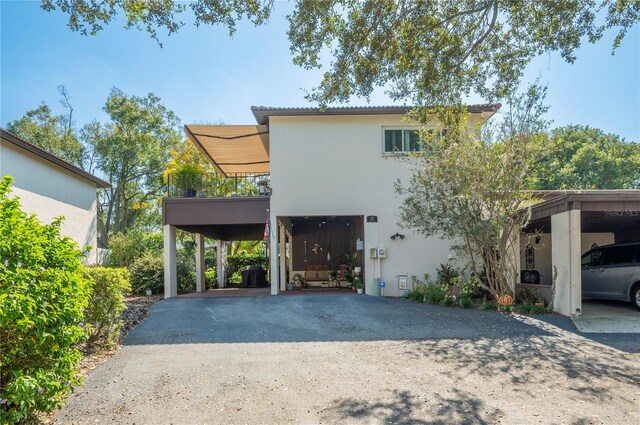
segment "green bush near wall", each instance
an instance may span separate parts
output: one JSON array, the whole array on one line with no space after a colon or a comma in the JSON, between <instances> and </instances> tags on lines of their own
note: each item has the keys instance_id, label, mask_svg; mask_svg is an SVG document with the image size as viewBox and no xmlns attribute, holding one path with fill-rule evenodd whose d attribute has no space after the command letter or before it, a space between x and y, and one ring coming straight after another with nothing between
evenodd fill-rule
<instances>
[{"instance_id":1,"label":"green bush near wall","mask_svg":"<svg viewBox=\"0 0 640 425\"><path fill-rule=\"evenodd\" d=\"M152 293L161 295L164 291L164 264L163 257L150 252L146 252L129 267L131 287L132 292L139 295L144 295L147 289L151 289ZM177 263L178 292L183 293L195 290L195 267L180 259Z\"/></svg>"},{"instance_id":2,"label":"green bush near wall","mask_svg":"<svg viewBox=\"0 0 640 425\"><path fill-rule=\"evenodd\" d=\"M137 259L133 263L129 268L130 276L130 282L133 293L140 295L145 294L147 289L151 289L152 293L162 293L164 289L164 269L162 256L155 255L149 252L147 252Z\"/></svg>"},{"instance_id":3,"label":"green bush near wall","mask_svg":"<svg viewBox=\"0 0 640 425\"><path fill-rule=\"evenodd\" d=\"M118 341L122 324L121 316L126 307L124 300L124 294L130 292L129 271L125 268L112 268L97 267L85 269L85 276L92 281L92 292L88 307L85 313L85 320L93 326L89 342L108 345L112 345Z\"/></svg>"},{"instance_id":4,"label":"green bush near wall","mask_svg":"<svg viewBox=\"0 0 640 425\"><path fill-rule=\"evenodd\" d=\"M72 239L60 235L61 218L47 225L41 224L34 215L28 215L22 211L18 198L10 196L11 177L6 176L0 183L0 423L14 423L24 419L36 412L48 412L60 406L64 399L81 380L78 371L78 363L82 356L76 346L86 340L87 334L84 323L84 312L88 304L91 284L83 273L82 259L83 254Z\"/></svg>"},{"instance_id":5,"label":"green bush near wall","mask_svg":"<svg viewBox=\"0 0 640 425\"><path fill-rule=\"evenodd\" d=\"M266 268L266 257L261 254L242 254L240 255L229 255L227 258L226 277L228 282L239 283L241 278L241 271L247 266L258 265Z\"/></svg>"}]
</instances>

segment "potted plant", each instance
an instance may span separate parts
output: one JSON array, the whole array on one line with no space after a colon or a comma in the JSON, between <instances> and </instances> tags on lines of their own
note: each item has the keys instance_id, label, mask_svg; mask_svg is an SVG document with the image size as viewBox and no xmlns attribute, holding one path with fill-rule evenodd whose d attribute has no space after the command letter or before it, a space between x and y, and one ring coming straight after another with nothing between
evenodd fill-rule
<instances>
[{"instance_id":1,"label":"potted plant","mask_svg":"<svg viewBox=\"0 0 640 425\"><path fill-rule=\"evenodd\" d=\"M336 269L331 269L330 271L330 275L332 286L338 287L339 285L338 277L339 273L340 272Z\"/></svg>"},{"instance_id":2,"label":"potted plant","mask_svg":"<svg viewBox=\"0 0 640 425\"><path fill-rule=\"evenodd\" d=\"M197 188L204 173L203 169L199 165L190 163L177 164L171 175L173 186L180 189L183 197L195 197L197 194Z\"/></svg>"},{"instance_id":3,"label":"potted plant","mask_svg":"<svg viewBox=\"0 0 640 425\"><path fill-rule=\"evenodd\" d=\"M269 181L269 180L263 178L257 181L257 183L258 191L260 196L267 196L270 194Z\"/></svg>"},{"instance_id":4,"label":"potted plant","mask_svg":"<svg viewBox=\"0 0 640 425\"><path fill-rule=\"evenodd\" d=\"M362 294L364 289L364 283L363 283L361 278L358 275L354 277L354 281L353 283L355 287L358 294Z\"/></svg>"}]
</instances>

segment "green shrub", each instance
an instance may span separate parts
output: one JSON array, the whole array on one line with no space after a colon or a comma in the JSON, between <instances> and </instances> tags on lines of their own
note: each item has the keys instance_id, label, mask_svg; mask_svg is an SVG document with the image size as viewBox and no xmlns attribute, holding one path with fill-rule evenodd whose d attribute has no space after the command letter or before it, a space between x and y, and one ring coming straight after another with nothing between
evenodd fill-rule
<instances>
[{"instance_id":1,"label":"green shrub","mask_svg":"<svg viewBox=\"0 0 640 425\"><path fill-rule=\"evenodd\" d=\"M523 304L528 304L533 305L540 302L545 302L543 298L535 292L526 288L520 288L517 292L516 299L518 303Z\"/></svg>"},{"instance_id":2,"label":"green shrub","mask_svg":"<svg viewBox=\"0 0 640 425\"><path fill-rule=\"evenodd\" d=\"M186 293L195 291L196 282L195 269L195 259L193 264L182 261L177 261L177 279L178 293Z\"/></svg>"},{"instance_id":3,"label":"green shrub","mask_svg":"<svg viewBox=\"0 0 640 425\"><path fill-rule=\"evenodd\" d=\"M498 305L496 301L492 300L487 300L482 303L480 307L482 310L491 311L495 311L498 309Z\"/></svg>"},{"instance_id":4,"label":"green shrub","mask_svg":"<svg viewBox=\"0 0 640 425\"><path fill-rule=\"evenodd\" d=\"M208 268L205 272L205 278L207 289L210 289L216 287L217 283L217 269L215 268Z\"/></svg>"},{"instance_id":5,"label":"green shrub","mask_svg":"<svg viewBox=\"0 0 640 425\"><path fill-rule=\"evenodd\" d=\"M141 232L129 232L127 235L119 233L110 237L109 242L109 254L107 258L106 265L110 267L128 267L132 265L134 261L142 255L143 251L143 236Z\"/></svg>"},{"instance_id":6,"label":"green shrub","mask_svg":"<svg viewBox=\"0 0 640 425\"><path fill-rule=\"evenodd\" d=\"M227 257L226 278L227 282L232 282L239 283L241 278L240 272L247 266L258 265L266 268L266 257L261 254L242 254L240 255L230 255Z\"/></svg>"},{"instance_id":7,"label":"green shrub","mask_svg":"<svg viewBox=\"0 0 640 425\"><path fill-rule=\"evenodd\" d=\"M461 292L457 299L458 305L462 307L462 308L469 309L473 307L474 306L474 302L473 298L469 294L465 292Z\"/></svg>"},{"instance_id":8,"label":"green shrub","mask_svg":"<svg viewBox=\"0 0 640 425\"><path fill-rule=\"evenodd\" d=\"M160 233L154 233L148 234L141 231L131 231L126 234L119 233L113 236L109 240L109 254L107 260L106 265L110 267L129 267L139 258L147 252L157 256L162 256L163 250L163 235Z\"/></svg>"},{"instance_id":9,"label":"green shrub","mask_svg":"<svg viewBox=\"0 0 640 425\"><path fill-rule=\"evenodd\" d=\"M61 217L48 225L41 224L33 214L29 216L21 211L19 199L10 197L10 177L6 176L0 184L0 423L15 423L37 412L48 412L60 406L65 398L82 379L78 374L78 364L82 354L74 347L88 337L83 323L84 317L83 312L87 306L90 293L90 282L83 276L81 259L83 255L73 240L60 235Z\"/></svg>"},{"instance_id":10,"label":"green shrub","mask_svg":"<svg viewBox=\"0 0 640 425\"><path fill-rule=\"evenodd\" d=\"M150 252L146 252L132 264L129 268L131 289L133 293L140 295L144 295L147 289L151 289L153 294L163 293L164 289L164 273L163 256L155 255Z\"/></svg>"},{"instance_id":11,"label":"green shrub","mask_svg":"<svg viewBox=\"0 0 640 425\"><path fill-rule=\"evenodd\" d=\"M460 283L460 271L452 266L448 264L440 264L436 277L436 283L450 289L451 287Z\"/></svg>"},{"instance_id":12,"label":"green shrub","mask_svg":"<svg viewBox=\"0 0 640 425\"><path fill-rule=\"evenodd\" d=\"M416 286L411 290L407 293L407 299L417 302L424 302L425 296L424 298L425 292L425 286L423 285L420 285Z\"/></svg>"},{"instance_id":13,"label":"green shrub","mask_svg":"<svg viewBox=\"0 0 640 425\"><path fill-rule=\"evenodd\" d=\"M126 308L124 301L124 293L132 291L129 281L129 271L124 268L112 268L97 267L85 269L85 276L93 282L92 293L87 310L85 312L85 320L92 325L92 331L89 342L100 342L108 345L117 342L122 324L121 315Z\"/></svg>"},{"instance_id":14,"label":"green shrub","mask_svg":"<svg viewBox=\"0 0 640 425\"><path fill-rule=\"evenodd\" d=\"M163 257L146 251L142 256L135 261L129 268L131 287L132 292L139 295L144 295L147 289L151 289L153 294L160 294L164 292L164 264ZM182 255L177 261L177 265L178 293L184 293L195 290L195 266L185 262Z\"/></svg>"},{"instance_id":15,"label":"green shrub","mask_svg":"<svg viewBox=\"0 0 640 425\"><path fill-rule=\"evenodd\" d=\"M434 284L429 284L425 286L423 302L430 304L441 304L445 301L446 293L445 289L442 286Z\"/></svg>"},{"instance_id":16,"label":"green shrub","mask_svg":"<svg viewBox=\"0 0 640 425\"><path fill-rule=\"evenodd\" d=\"M513 311L522 314L549 314L550 312L548 307L531 304L517 304L513 307Z\"/></svg>"}]
</instances>

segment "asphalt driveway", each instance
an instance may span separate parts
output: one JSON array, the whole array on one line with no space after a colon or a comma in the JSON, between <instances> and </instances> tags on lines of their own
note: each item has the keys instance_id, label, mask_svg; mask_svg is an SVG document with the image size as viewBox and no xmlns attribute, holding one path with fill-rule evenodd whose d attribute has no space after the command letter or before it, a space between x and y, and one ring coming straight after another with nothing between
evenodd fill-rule
<instances>
[{"instance_id":1,"label":"asphalt driveway","mask_svg":"<svg viewBox=\"0 0 640 425\"><path fill-rule=\"evenodd\" d=\"M112 358L92 372L65 409L56 416L59 423L173 423L178 424L227 423L372 423L473 424L496 423L640 423L640 370L640 334L599 335L601 343L576 332L570 319L558 316L528 317L416 304L400 299L385 299L353 295L320 295L312 296L172 299L154 304L148 318L129 335L125 346Z\"/></svg>"}]
</instances>

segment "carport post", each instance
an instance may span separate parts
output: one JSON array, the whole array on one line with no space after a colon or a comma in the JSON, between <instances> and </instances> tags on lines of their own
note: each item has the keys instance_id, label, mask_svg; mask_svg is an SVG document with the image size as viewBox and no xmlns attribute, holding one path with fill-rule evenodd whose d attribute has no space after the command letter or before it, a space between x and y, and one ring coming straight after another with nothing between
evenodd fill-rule
<instances>
[{"instance_id":1,"label":"carport post","mask_svg":"<svg viewBox=\"0 0 640 425\"><path fill-rule=\"evenodd\" d=\"M581 314L582 307L581 296L581 210L570 210L551 215L552 244L552 273L555 277L555 292L553 302L554 311L568 316Z\"/></svg>"},{"instance_id":2,"label":"carport post","mask_svg":"<svg viewBox=\"0 0 640 425\"><path fill-rule=\"evenodd\" d=\"M168 298L177 296L177 276L176 253L176 227L172 225L164 225L164 292L165 298Z\"/></svg>"},{"instance_id":3,"label":"carport post","mask_svg":"<svg viewBox=\"0 0 640 425\"><path fill-rule=\"evenodd\" d=\"M196 259L196 292L201 292L206 291L205 270L205 262L204 235L196 233L196 254L195 252Z\"/></svg>"},{"instance_id":4,"label":"carport post","mask_svg":"<svg viewBox=\"0 0 640 425\"><path fill-rule=\"evenodd\" d=\"M226 243L221 240L217 240L216 244L217 248L217 274L218 288L225 288L225 283L224 279L225 275L225 269L226 259L225 261L226 253Z\"/></svg>"}]
</instances>

